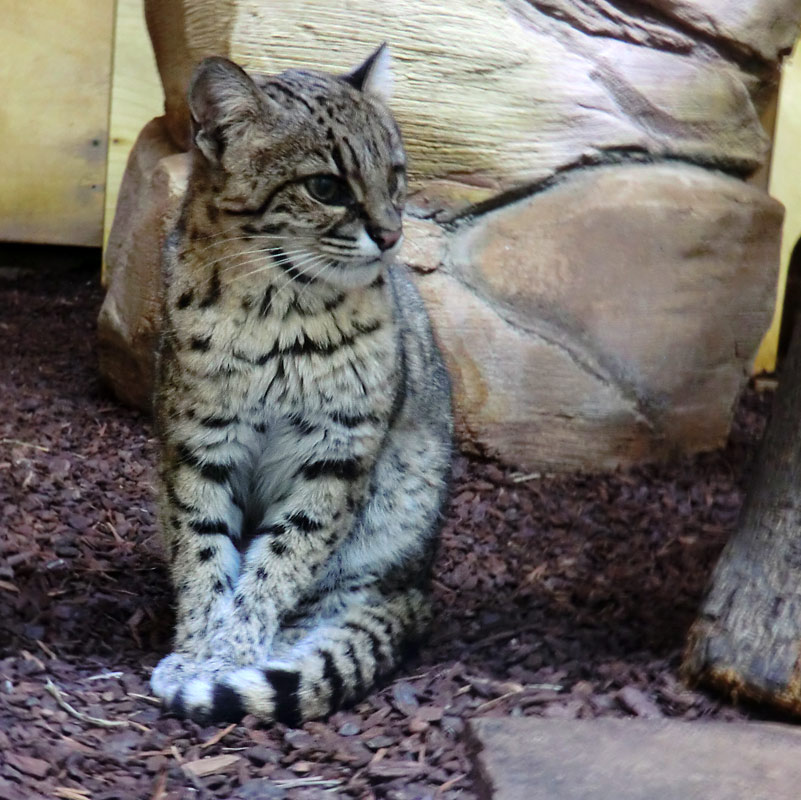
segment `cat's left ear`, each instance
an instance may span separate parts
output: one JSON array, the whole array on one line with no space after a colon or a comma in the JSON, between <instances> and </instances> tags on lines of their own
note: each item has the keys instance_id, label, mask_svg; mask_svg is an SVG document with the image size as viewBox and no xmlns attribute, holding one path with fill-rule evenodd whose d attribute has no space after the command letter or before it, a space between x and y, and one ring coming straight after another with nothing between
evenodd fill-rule
<instances>
[{"instance_id":1,"label":"cat's left ear","mask_svg":"<svg viewBox=\"0 0 801 800\"><path fill-rule=\"evenodd\" d=\"M361 64L346 74L342 78L355 88L367 94L373 95L386 102L391 98L394 81L392 69L392 61L388 45L384 42Z\"/></svg>"}]
</instances>

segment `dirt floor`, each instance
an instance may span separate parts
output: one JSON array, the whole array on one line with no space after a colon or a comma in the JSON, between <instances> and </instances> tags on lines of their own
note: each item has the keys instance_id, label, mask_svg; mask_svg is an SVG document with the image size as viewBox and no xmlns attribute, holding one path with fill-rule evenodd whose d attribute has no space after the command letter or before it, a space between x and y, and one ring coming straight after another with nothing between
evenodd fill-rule
<instances>
[{"instance_id":1,"label":"dirt floor","mask_svg":"<svg viewBox=\"0 0 801 800\"><path fill-rule=\"evenodd\" d=\"M744 475L762 431L770 398L748 391L740 402L730 442L724 450L667 465L592 477L523 476L495 464L460 456L455 463L455 486L436 570L437 623L428 647L392 683L352 709L298 730L255 723L207 728L163 716L148 694L148 673L168 649L172 625L171 598L154 523L152 495L153 440L148 419L118 405L99 387L95 367L95 321L101 298L95 263L65 271L5 272L0 285L0 800L35 800L40 797L74 800L178 800L182 798L387 798L391 800L475 798L464 735L465 721L475 716L536 715L559 718L620 716L743 719L749 714L682 687L676 674L683 642L711 568L736 519L741 502Z\"/></svg>"}]
</instances>

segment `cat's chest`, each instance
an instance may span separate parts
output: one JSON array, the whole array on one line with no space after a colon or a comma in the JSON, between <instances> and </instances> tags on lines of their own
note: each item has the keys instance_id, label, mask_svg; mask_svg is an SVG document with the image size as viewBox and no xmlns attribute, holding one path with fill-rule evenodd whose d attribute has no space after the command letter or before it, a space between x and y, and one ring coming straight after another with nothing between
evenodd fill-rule
<instances>
[{"instance_id":1,"label":"cat's chest","mask_svg":"<svg viewBox=\"0 0 801 800\"><path fill-rule=\"evenodd\" d=\"M212 402L245 413L293 413L299 409L321 413L342 408L370 408L378 412L391 406L398 377L397 334L390 307L373 299L369 304L343 301L334 308L311 311L302 307L268 308L241 300L178 318L176 327L182 366L205 384L205 392Z\"/></svg>"}]
</instances>

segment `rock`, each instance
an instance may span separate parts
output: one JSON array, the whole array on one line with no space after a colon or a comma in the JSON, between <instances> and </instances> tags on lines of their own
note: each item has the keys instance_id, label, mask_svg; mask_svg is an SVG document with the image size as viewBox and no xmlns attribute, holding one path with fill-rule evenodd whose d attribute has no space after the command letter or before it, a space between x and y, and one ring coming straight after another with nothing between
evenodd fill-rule
<instances>
[{"instance_id":1,"label":"rock","mask_svg":"<svg viewBox=\"0 0 801 800\"><path fill-rule=\"evenodd\" d=\"M683 22L699 31L741 48L752 51L764 59L771 61L776 60L780 53L789 50L798 36L798 21L799 7L796 0L781 0L767 5L749 0L643 0L649 5L672 18Z\"/></svg>"},{"instance_id":2,"label":"rock","mask_svg":"<svg viewBox=\"0 0 801 800\"><path fill-rule=\"evenodd\" d=\"M772 312L781 218L781 206L743 180L763 163L768 144L758 113L772 95L776 59L801 19L801 5L785 0L713 0L645 0L640 4L612 4L604 0L446 0L434 10L422 0L380 4L357 0L311 3L316 13L300 15L289 0L234 0L221 6L208 0L146 0L146 13L166 98L166 115L145 127L131 155L107 254L109 291L99 319L101 372L120 397L143 408L149 404L159 310L159 255L167 227L179 206L188 172L186 87L195 63L210 52L228 56L254 71L275 72L290 66L342 71L358 62L391 31L397 83L392 105L407 144L412 180L401 258L413 268L453 375L458 430L464 444L528 470L613 468L716 447L726 439L734 400ZM352 34L343 38L343 18Z\"/></svg>"},{"instance_id":3,"label":"rock","mask_svg":"<svg viewBox=\"0 0 801 800\"><path fill-rule=\"evenodd\" d=\"M106 253L106 278L108 290L98 318L99 365L101 374L119 398L138 408L150 408L153 381L153 369L160 319L160 252L167 232L174 219L184 192L188 173L188 155L177 153L166 137L162 119L158 117L143 129L129 158Z\"/></svg>"},{"instance_id":4,"label":"rock","mask_svg":"<svg viewBox=\"0 0 801 800\"><path fill-rule=\"evenodd\" d=\"M464 443L529 470L544 465L566 469L593 469L644 460L659 450L660 442L637 407L636 398L628 397L612 376L579 347L566 345L567 338L559 331L535 333L505 320L493 307L453 276L440 271L419 278L418 286L432 314L434 325L453 380L458 436Z\"/></svg>"},{"instance_id":5,"label":"rock","mask_svg":"<svg viewBox=\"0 0 801 800\"><path fill-rule=\"evenodd\" d=\"M707 800L730 800L741 797L750 800L796 800L801 771L797 757L801 736L798 730L786 725L751 723L716 723L692 724L659 720L645 721L602 719L589 721L528 719L478 719L469 721L469 732L474 745L479 796L500 800L685 800L692 797Z\"/></svg>"},{"instance_id":6,"label":"rock","mask_svg":"<svg viewBox=\"0 0 801 800\"><path fill-rule=\"evenodd\" d=\"M579 395L543 362L523 380L514 365L522 365L518 349L507 342L503 347L459 347L460 359L470 359L472 368L455 367L463 375L472 375L471 399L486 398L486 402L464 410L468 425L493 452L506 452L507 435L485 433L499 424L507 431L514 420L549 419L548 432L559 444L531 440L525 463L538 459L551 463L563 461L589 467L601 458L606 465L716 447L726 439L733 402L772 314L775 274L764 266L777 263L783 209L763 192L736 180L684 164L607 167L579 172L556 187L484 215L455 234L448 259L449 269L480 297L486 298L509 324L536 335L564 351L569 362L626 402L626 415L585 386ZM640 420L623 451L611 430L636 418ZM591 418L597 423L595 432L573 439ZM456 330L477 331L474 320L456 323Z\"/></svg>"},{"instance_id":7,"label":"rock","mask_svg":"<svg viewBox=\"0 0 801 800\"><path fill-rule=\"evenodd\" d=\"M274 72L292 66L344 71L366 55L392 31L391 46L399 66L392 106L406 137L415 185L436 180L460 182L495 195L546 179L564 168L588 161L603 163L612 153L637 151L660 154L744 172L757 168L768 145L752 101L772 78L748 74L750 63L744 55L739 63L711 56L709 46L687 35L685 16L697 21L705 39L717 21L726 39L745 29L743 16L768 19L774 10L779 23L775 31L765 24L759 38L761 50L780 49L801 13L786 0L761 0L752 11L699 15L697 1L677 0L664 18L606 8L612 4L558 0L500 3L489 0L447 0L437 5L435 19L426 0L379 4L365 0L337 0L314 4L301 16L290 0L236 0L222 8L211 0L148 0L145 10L166 95L167 125L174 142L185 150L189 133L186 88L196 62L209 53L225 55L255 71ZM449 212L455 215L470 207L458 191ZM344 18L351 35L342 36ZM314 7L314 24L306 22Z\"/></svg>"},{"instance_id":8,"label":"rock","mask_svg":"<svg viewBox=\"0 0 801 800\"><path fill-rule=\"evenodd\" d=\"M430 220L407 218L403 255L418 271L417 282L430 310L454 380L458 430L463 441L484 452L527 469L587 469L610 468L719 446L727 434L733 401L744 380L750 358L771 315L774 276L764 265L776 263L781 210L766 194L737 180L681 163L594 168L576 172L552 188L474 218L451 231ZM145 129L132 155L120 204L128 213L117 215L108 256L109 291L99 318L102 374L121 398L144 409L149 404L158 320L158 257L169 219L173 219L184 190L188 156L174 153L158 120Z\"/></svg>"}]
</instances>

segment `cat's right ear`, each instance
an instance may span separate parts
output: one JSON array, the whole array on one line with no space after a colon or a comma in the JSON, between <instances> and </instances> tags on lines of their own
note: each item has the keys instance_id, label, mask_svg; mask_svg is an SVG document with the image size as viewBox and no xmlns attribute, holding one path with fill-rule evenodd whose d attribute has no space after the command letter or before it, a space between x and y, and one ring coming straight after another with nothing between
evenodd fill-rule
<instances>
[{"instance_id":1,"label":"cat's right ear","mask_svg":"<svg viewBox=\"0 0 801 800\"><path fill-rule=\"evenodd\" d=\"M214 56L205 59L197 66L190 82L188 99L193 129L193 138L199 149L211 163L220 163L231 129L257 120L264 112L264 101L256 85L243 69L228 59Z\"/></svg>"}]
</instances>

